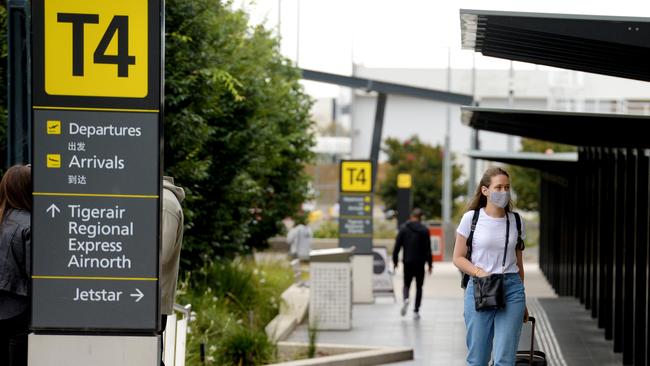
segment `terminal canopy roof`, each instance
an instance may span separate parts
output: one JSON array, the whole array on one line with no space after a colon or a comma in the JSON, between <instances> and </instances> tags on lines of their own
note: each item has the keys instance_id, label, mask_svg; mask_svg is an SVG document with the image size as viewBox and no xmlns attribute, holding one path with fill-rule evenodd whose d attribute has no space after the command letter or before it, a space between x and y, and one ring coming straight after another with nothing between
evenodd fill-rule
<instances>
[{"instance_id":1,"label":"terminal canopy roof","mask_svg":"<svg viewBox=\"0 0 650 366\"><path fill-rule=\"evenodd\" d=\"M473 50L488 56L626 78L646 81L650 81L650 18L528 13L460 9L463 48Z\"/></svg>"},{"instance_id":2,"label":"terminal canopy roof","mask_svg":"<svg viewBox=\"0 0 650 366\"><path fill-rule=\"evenodd\" d=\"M503 152L491 151L471 150L466 154L471 158L498 162L546 171L552 172L575 168L575 162L578 162L578 153L555 153L549 154L529 152Z\"/></svg>"},{"instance_id":3,"label":"terminal canopy roof","mask_svg":"<svg viewBox=\"0 0 650 366\"><path fill-rule=\"evenodd\" d=\"M650 147L650 117L637 115L545 111L514 109L502 109L471 107L462 107L462 120L465 125L481 130L496 132L549 141L579 146L626 147L633 148Z\"/></svg>"}]
</instances>

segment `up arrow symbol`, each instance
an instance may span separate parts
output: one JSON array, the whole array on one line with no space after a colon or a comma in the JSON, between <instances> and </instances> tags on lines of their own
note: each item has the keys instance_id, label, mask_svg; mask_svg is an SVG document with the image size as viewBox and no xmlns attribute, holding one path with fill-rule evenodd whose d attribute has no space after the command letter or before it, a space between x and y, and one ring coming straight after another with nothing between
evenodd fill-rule
<instances>
[{"instance_id":1,"label":"up arrow symbol","mask_svg":"<svg viewBox=\"0 0 650 366\"><path fill-rule=\"evenodd\" d=\"M56 214L56 213L60 213L60 209L54 204L50 204L52 205L46 210L46 212L51 213L51 217L54 218Z\"/></svg>"},{"instance_id":2,"label":"up arrow symbol","mask_svg":"<svg viewBox=\"0 0 650 366\"><path fill-rule=\"evenodd\" d=\"M144 295L137 287L136 289L137 293L130 294L130 297L138 298L135 301L135 302L139 302L144 296Z\"/></svg>"}]
</instances>

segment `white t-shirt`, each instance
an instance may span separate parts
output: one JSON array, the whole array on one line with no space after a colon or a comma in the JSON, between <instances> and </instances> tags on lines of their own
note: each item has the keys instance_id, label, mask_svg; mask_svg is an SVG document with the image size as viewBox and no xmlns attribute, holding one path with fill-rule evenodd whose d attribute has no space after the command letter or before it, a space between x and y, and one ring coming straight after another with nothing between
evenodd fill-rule
<instances>
[{"instance_id":1,"label":"white t-shirt","mask_svg":"<svg viewBox=\"0 0 650 366\"><path fill-rule=\"evenodd\" d=\"M484 208L481 208L479 216L474 233L472 244L472 253L471 262L485 271L492 274L502 273L502 263L504 251L506 231L506 217L496 218L487 215ZM517 273L519 269L516 262L516 253L517 233L516 220L513 213L509 213L510 226L508 246L505 267L505 273ZM474 211L468 211L463 216L457 229L457 233L468 239L471 230L471 223ZM526 231L523 218L521 221L521 238L526 239Z\"/></svg>"}]
</instances>

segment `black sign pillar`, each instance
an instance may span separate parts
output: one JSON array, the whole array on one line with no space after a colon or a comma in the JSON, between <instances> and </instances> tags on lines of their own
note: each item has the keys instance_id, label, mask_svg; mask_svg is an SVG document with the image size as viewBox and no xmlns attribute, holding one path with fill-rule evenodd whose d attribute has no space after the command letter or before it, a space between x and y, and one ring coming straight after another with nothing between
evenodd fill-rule
<instances>
[{"instance_id":1,"label":"black sign pillar","mask_svg":"<svg viewBox=\"0 0 650 366\"><path fill-rule=\"evenodd\" d=\"M35 332L155 335L160 326L158 276L159 265L162 117L162 47L161 32L164 16L161 1L155 0L32 0L33 63L32 106L33 128L33 186L34 203L32 219L33 245L31 327Z\"/></svg>"},{"instance_id":2,"label":"black sign pillar","mask_svg":"<svg viewBox=\"0 0 650 366\"><path fill-rule=\"evenodd\" d=\"M346 160L341 162L340 169L339 226L339 246L343 248L356 247L355 254L372 254L373 219L372 215L373 205L373 184L372 180L373 174L373 165L371 161L365 160Z\"/></svg>"},{"instance_id":3,"label":"black sign pillar","mask_svg":"<svg viewBox=\"0 0 650 366\"><path fill-rule=\"evenodd\" d=\"M373 290L373 207L374 168L373 162L369 160L343 160L340 165L339 247L347 248L355 247L355 254L352 258L353 286L353 303L370 303L374 301Z\"/></svg>"}]
</instances>

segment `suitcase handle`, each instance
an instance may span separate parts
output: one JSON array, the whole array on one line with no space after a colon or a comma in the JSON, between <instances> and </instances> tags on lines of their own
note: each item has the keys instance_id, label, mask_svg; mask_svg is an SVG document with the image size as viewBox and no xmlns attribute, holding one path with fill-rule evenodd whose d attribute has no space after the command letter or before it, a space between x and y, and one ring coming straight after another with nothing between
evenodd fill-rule
<instances>
[{"instance_id":1,"label":"suitcase handle","mask_svg":"<svg viewBox=\"0 0 650 366\"><path fill-rule=\"evenodd\" d=\"M536 320L533 316L529 316L528 319L532 324L531 344L530 349L530 356L529 363L531 366L533 365L534 351L535 328Z\"/></svg>"}]
</instances>

